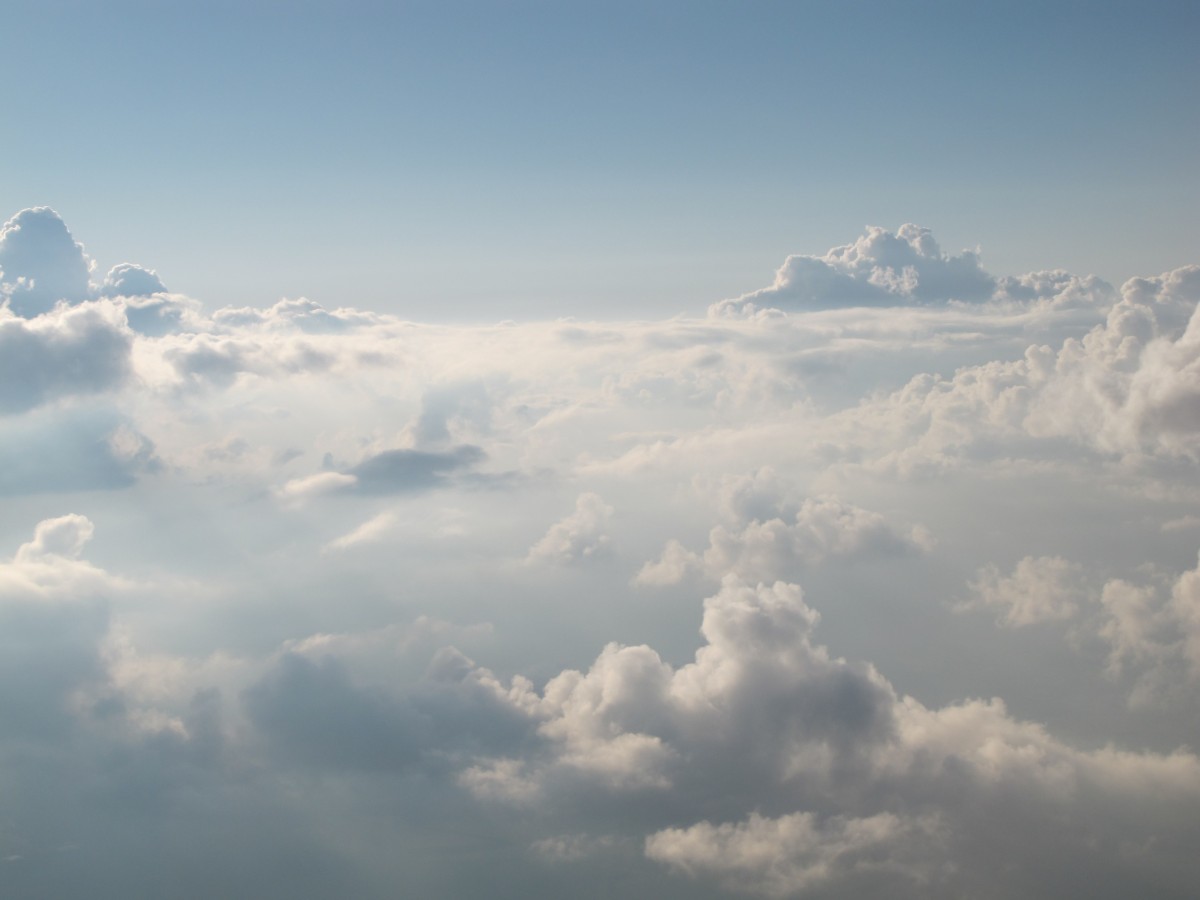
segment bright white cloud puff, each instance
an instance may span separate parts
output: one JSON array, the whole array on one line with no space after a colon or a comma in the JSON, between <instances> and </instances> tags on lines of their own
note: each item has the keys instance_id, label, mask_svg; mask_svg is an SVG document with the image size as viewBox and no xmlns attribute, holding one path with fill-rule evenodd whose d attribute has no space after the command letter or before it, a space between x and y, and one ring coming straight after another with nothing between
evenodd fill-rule
<instances>
[{"instance_id":1,"label":"bright white cloud puff","mask_svg":"<svg viewBox=\"0 0 1200 900\"><path fill-rule=\"evenodd\" d=\"M777 271L772 285L713 308L720 314L761 309L804 310L958 300L971 302L989 299L997 287L995 279L981 268L978 254L967 250L953 256L942 252L930 229L905 223L895 233L872 225L855 243L833 248L823 256L791 255Z\"/></svg>"}]
</instances>

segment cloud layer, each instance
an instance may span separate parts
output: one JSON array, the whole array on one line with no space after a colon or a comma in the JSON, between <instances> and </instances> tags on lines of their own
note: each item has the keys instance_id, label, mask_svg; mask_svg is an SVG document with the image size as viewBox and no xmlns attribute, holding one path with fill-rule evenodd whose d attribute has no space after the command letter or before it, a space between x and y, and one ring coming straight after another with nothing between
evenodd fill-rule
<instances>
[{"instance_id":1,"label":"cloud layer","mask_svg":"<svg viewBox=\"0 0 1200 900\"><path fill-rule=\"evenodd\" d=\"M293 298L263 309L216 308L168 290L154 270L123 262L93 283L91 260L51 209L23 210L0 232L0 489L7 509L0 530L0 893L15 896L393 896L1188 897L1196 884L1200 813L1200 525L1195 467L1200 463L1200 269L1191 265L1116 287L1066 271L993 276L977 252L945 253L926 228L877 229L824 255L789 256L772 285L688 316L657 322L535 322L448 326Z\"/></svg>"}]
</instances>

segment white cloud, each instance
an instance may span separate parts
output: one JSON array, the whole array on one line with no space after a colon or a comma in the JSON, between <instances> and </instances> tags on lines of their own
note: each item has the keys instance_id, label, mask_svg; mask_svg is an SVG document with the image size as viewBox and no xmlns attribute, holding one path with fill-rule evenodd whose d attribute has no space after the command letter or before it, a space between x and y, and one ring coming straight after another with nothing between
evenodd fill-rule
<instances>
[{"instance_id":1,"label":"white cloud","mask_svg":"<svg viewBox=\"0 0 1200 900\"><path fill-rule=\"evenodd\" d=\"M922 553L933 547L933 537L921 526L898 530L887 523L882 515L844 502L833 495L801 499L788 491L769 468L750 476L725 482L722 499L730 523L714 527L709 534L709 546L701 553L688 552L679 541L669 541L659 560L646 563L635 578L636 583L644 585L679 583L693 570L717 580L729 572L749 580L770 580L790 577L829 558L861 558ZM761 489L771 485L776 491L768 495Z\"/></svg>"},{"instance_id":2,"label":"white cloud","mask_svg":"<svg viewBox=\"0 0 1200 900\"><path fill-rule=\"evenodd\" d=\"M1004 576L996 566L990 564L980 569L969 587L975 596L967 608L995 608L1003 624L1014 627L1031 625L1043 622L1068 619L1075 615L1086 593L1081 578L1081 567L1060 557L1025 557L1017 563L1011 575Z\"/></svg>"},{"instance_id":3,"label":"white cloud","mask_svg":"<svg viewBox=\"0 0 1200 900\"><path fill-rule=\"evenodd\" d=\"M278 489L278 496L282 499L298 501L325 494L350 488L357 484L357 479L354 475L337 472L322 472L290 480Z\"/></svg>"},{"instance_id":4,"label":"white cloud","mask_svg":"<svg viewBox=\"0 0 1200 900\"><path fill-rule=\"evenodd\" d=\"M42 521L36 526L33 540L18 547L15 562L28 562L47 557L79 558L84 546L94 535L94 525L86 517L76 514L64 516Z\"/></svg>"},{"instance_id":5,"label":"white cloud","mask_svg":"<svg viewBox=\"0 0 1200 900\"><path fill-rule=\"evenodd\" d=\"M389 512L383 512L368 520L349 532L334 540L328 545L328 549L335 550L344 550L357 545L379 541L388 534L397 521L396 516ZM317 475L300 481L310 493L313 492L312 478L321 478ZM300 495L305 494L302 489ZM317 487L317 493L321 488ZM293 495L297 495L294 489Z\"/></svg>"},{"instance_id":6,"label":"white cloud","mask_svg":"<svg viewBox=\"0 0 1200 900\"><path fill-rule=\"evenodd\" d=\"M595 493L583 493L577 498L574 511L550 527L546 534L531 547L526 557L526 563L573 564L602 556L608 548L610 541L605 529L613 513L613 508L607 504Z\"/></svg>"},{"instance_id":7,"label":"white cloud","mask_svg":"<svg viewBox=\"0 0 1200 900\"><path fill-rule=\"evenodd\" d=\"M996 281L980 267L978 255L968 250L952 256L942 251L929 229L906 223L895 232L872 226L852 244L833 248L823 256L791 255L776 273L773 285L714 306L717 315L746 314L762 309L806 310L953 300L976 301L991 297Z\"/></svg>"},{"instance_id":8,"label":"white cloud","mask_svg":"<svg viewBox=\"0 0 1200 900\"><path fill-rule=\"evenodd\" d=\"M913 842L936 843L936 822L925 820L907 821L887 812L864 818L834 817L820 824L812 813L795 813L772 819L754 813L743 823L714 825L704 822L682 829L667 829L646 837L645 855L694 878L716 876L728 890L777 897L797 896L837 881L858 880L863 888L893 892L896 882L924 885L937 867L930 861L928 848L913 861Z\"/></svg>"}]
</instances>

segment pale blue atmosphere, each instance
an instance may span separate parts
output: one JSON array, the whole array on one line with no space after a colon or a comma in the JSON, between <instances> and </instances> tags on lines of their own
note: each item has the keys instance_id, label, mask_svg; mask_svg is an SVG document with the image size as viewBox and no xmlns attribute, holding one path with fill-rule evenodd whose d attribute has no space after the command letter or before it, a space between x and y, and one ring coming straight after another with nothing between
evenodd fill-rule
<instances>
[{"instance_id":1,"label":"pale blue atmosphere","mask_svg":"<svg viewBox=\"0 0 1200 900\"><path fill-rule=\"evenodd\" d=\"M820 253L870 224L893 228L909 220L933 227L946 248L981 247L989 270L1009 274L1057 266L1121 280L1186 262L1198 232L1197 5L1193 3L428 3L9 3L3 4L0 55L9 74L0 162L0 208L52 205L103 265L149 259L173 288L221 302L258 304L301 294L330 306L353 302L406 315L462 314L487 320L521 314L672 313L729 296L765 280L788 252Z\"/></svg>"}]
</instances>

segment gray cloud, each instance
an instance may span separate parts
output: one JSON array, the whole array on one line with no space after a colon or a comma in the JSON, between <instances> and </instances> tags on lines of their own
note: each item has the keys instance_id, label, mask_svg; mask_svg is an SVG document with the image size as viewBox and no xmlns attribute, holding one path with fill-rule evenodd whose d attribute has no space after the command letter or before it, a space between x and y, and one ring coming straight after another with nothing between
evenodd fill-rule
<instances>
[{"instance_id":1,"label":"gray cloud","mask_svg":"<svg viewBox=\"0 0 1200 900\"><path fill-rule=\"evenodd\" d=\"M352 490L366 494L388 494L427 489L446 483L447 477L454 472L466 469L482 461L486 456L481 448L470 445L463 445L444 452L436 452L411 449L387 450L371 456L346 471L355 481Z\"/></svg>"},{"instance_id":2,"label":"gray cloud","mask_svg":"<svg viewBox=\"0 0 1200 900\"><path fill-rule=\"evenodd\" d=\"M100 393L120 386L131 373L130 353L133 340L121 321L120 312L110 305L90 303L32 320L17 318L0 318L0 412L19 412L62 397Z\"/></svg>"}]
</instances>

